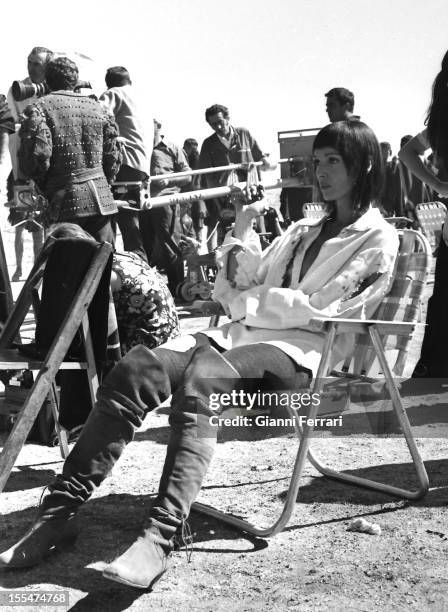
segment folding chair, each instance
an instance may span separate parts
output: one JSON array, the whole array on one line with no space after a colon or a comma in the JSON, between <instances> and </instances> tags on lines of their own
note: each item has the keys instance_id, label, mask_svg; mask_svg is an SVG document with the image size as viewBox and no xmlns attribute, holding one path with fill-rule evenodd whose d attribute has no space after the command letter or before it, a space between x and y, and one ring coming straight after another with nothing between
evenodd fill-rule
<instances>
[{"instance_id":1,"label":"folding chair","mask_svg":"<svg viewBox=\"0 0 448 612\"><path fill-rule=\"evenodd\" d=\"M306 459L322 474L341 481L409 499L418 499L426 493L429 483L425 468L414 439L409 421L394 377L402 375L408 345L417 325L420 301L430 265L431 253L429 243L419 232L412 230L400 230L400 247L391 288L371 320L340 319L320 319L323 329L327 335L318 369L309 392L319 394L323 391L325 378L329 373L330 355L335 338L338 334L351 333L357 334L356 350L351 365L345 364L345 372L338 373L338 377L346 376L351 385L356 374L360 373L359 380L372 382L364 374L372 368L373 356L377 358L392 401L394 411L400 424L416 471L418 486L415 490L408 490L335 470L321 463L309 449L313 427L308 425L303 428L296 426L296 433L300 441L286 499L280 516L273 525L265 528L258 527L244 520L201 503L194 504L194 509L256 536L267 537L277 534L285 527L294 509L300 485L300 480ZM397 352L394 365L390 366L385 354L386 349ZM318 412L318 405L310 406L308 418L314 421ZM289 414L298 422L297 410L288 405Z\"/></svg>"},{"instance_id":2,"label":"folding chair","mask_svg":"<svg viewBox=\"0 0 448 612\"><path fill-rule=\"evenodd\" d=\"M112 246L107 243L97 243L80 239L57 239L49 238L44 245L8 319L0 337L0 370L37 370L35 381L0 454L0 492L3 490L18 455L23 446L45 398L50 395L63 457L68 454L66 437L58 424L57 400L55 390L55 377L59 370L86 371L92 402L94 401L99 384L96 362L102 352L95 347L103 342L105 356L107 343ZM21 325L32 305L36 318L36 342L32 351L28 345L25 355L13 346ZM39 305L38 290L42 281L42 299ZM98 307L93 314L87 308L95 303Z\"/></svg>"},{"instance_id":3,"label":"folding chair","mask_svg":"<svg viewBox=\"0 0 448 612\"><path fill-rule=\"evenodd\" d=\"M430 202L428 203L421 203L416 205L416 216L424 234L428 240L431 246L433 251L437 248L442 231L442 227L445 221L447 213L446 206L440 202Z\"/></svg>"}]
</instances>

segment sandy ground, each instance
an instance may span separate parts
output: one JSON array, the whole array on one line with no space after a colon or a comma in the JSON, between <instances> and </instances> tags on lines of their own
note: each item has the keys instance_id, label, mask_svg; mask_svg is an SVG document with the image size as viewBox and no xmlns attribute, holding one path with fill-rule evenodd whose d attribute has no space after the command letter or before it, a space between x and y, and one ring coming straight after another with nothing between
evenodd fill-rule
<instances>
[{"instance_id":1,"label":"sandy ground","mask_svg":"<svg viewBox=\"0 0 448 612\"><path fill-rule=\"evenodd\" d=\"M30 570L0 573L0 610L27 610L31 607L7 606L8 591L33 593L62 592L69 598L65 607L34 605L31 609L115 611L128 610L205 610L209 611L284 610L346 610L361 611L404 610L448 610L448 537L447 518L446 397L432 396L422 403L413 399L406 402L432 487L424 499L410 504L390 496L341 484L323 477L308 464L290 523L282 533L271 539L253 538L194 512L190 520L195 542L190 564L183 549L173 553L170 570L149 592L124 587L101 578L101 568L134 540L158 484L168 433L167 416L149 415L112 474L81 512L82 533L74 550L54 556L39 567ZM281 510L297 445L292 429L254 427L250 428L228 427L222 431L216 456L201 493L201 500L265 525L273 522ZM326 463L354 474L414 488L415 480L406 449L398 436L380 437L372 435L378 416L374 405L366 412L354 406L345 415L344 437L334 429L313 441L313 448ZM0 540L2 550L12 544L32 521L43 487L62 467L59 449L26 444L0 500L1 513ZM360 516L381 526L381 535L346 531L351 520ZM12 254L13 232L1 224L12 273L14 269ZM418 354L419 338L415 340L406 369L410 372ZM184 329L200 329L207 320L184 322ZM29 267L31 243L26 244Z\"/></svg>"}]
</instances>

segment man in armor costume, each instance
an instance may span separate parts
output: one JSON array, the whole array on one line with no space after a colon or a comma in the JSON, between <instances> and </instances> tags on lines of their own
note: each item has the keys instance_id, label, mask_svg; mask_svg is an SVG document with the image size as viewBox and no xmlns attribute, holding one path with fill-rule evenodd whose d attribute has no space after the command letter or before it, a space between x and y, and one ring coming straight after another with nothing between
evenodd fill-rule
<instances>
[{"instance_id":1,"label":"man in armor costume","mask_svg":"<svg viewBox=\"0 0 448 612\"><path fill-rule=\"evenodd\" d=\"M95 97L81 95L75 91L79 74L76 64L64 56L48 62L45 79L51 92L25 110L25 119L20 130L21 143L19 153L20 167L25 176L34 180L46 197L49 204L47 213L48 223L67 221L77 223L98 240L114 243L114 235L110 217L118 212L109 184L114 179L120 167L122 156L118 139L118 130L114 118L107 113Z\"/></svg>"}]
</instances>

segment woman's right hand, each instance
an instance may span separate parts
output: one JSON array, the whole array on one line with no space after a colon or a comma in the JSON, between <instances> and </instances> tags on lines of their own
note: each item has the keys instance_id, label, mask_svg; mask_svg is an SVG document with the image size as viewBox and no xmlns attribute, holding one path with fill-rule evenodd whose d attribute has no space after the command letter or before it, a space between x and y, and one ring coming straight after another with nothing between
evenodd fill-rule
<instances>
[{"instance_id":1,"label":"woman's right hand","mask_svg":"<svg viewBox=\"0 0 448 612\"><path fill-rule=\"evenodd\" d=\"M236 216L241 214L248 219L252 219L258 216L265 214L268 208L267 201L263 198L248 204L248 196L250 187L248 186L244 191L237 187L233 188L230 196L230 200L235 209Z\"/></svg>"}]
</instances>

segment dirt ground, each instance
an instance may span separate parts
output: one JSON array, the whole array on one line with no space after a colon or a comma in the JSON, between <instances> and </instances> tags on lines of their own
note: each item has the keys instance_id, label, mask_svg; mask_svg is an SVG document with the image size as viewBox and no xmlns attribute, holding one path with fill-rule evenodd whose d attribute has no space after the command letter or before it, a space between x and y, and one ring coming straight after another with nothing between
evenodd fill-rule
<instances>
[{"instance_id":1,"label":"dirt ground","mask_svg":"<svg viewBox=\"0 0 448 612\"><path fill-rule=\"evenodd\" d=\"M448 610L447 454L445 396L407 403L415 434L432 486L425 498L412 504L389 496L342 484L323 477L308 463L291 521L283 532L271 539L253 538L194 512L190 521L194 536L194 550L189 564L184 549L173 553L170 569L150 593L120 586L101 577L101 569L135 539L158 483L168 434L167 416L149 415L112 474L81 512L82 532L74 550L56 555L35 569L0 573L0 610L21 610L7 605L4 590L65 591L70 603L57 609L92 611L151 610L175 611L184 610L228 611L265 610L348 610L353 611L418 610ZM264 525L274 521L282 507L297 446L292 429L275 429L227 427L222 433L216 455L199 499ZM328 464L354 474L413 488L415 481L406 448L399 437L372 436L375 408L368 413L353 408L344 415L350 434L342 436L334 429L313 441L313 449ZM32 520L44 485L62 468L59 450L27 443L0 499L1 518L0 535L1 549L7 548L25 531ZM381 526L381 535L346 531L351 520L360 516ZM419 350L416 340L406 369L410 372ZM13 234L6 229L4 238L10 258ZM205 320L190 321L187 328L204 326ZM53 607L32 606L36 611Z\"/></svg>"}]
</instances>

